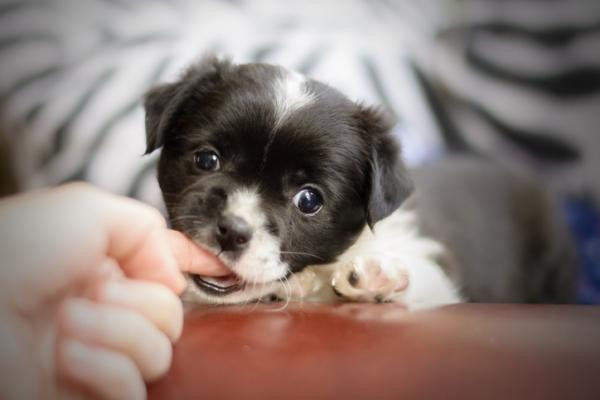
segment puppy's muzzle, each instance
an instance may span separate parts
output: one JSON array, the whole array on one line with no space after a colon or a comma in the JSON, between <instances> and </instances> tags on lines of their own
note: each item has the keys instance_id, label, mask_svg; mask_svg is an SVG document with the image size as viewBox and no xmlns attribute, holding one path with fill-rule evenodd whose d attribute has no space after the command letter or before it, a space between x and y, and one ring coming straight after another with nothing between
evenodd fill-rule
<instances>
[{"instance_id":1,"label":"puppy's muzzle","mask_svg":"<svg viewBox=\"0 0 600 400\"><path fill-rule=\"evenodd\" d=\"M253 233L252 227L243 218L230 214L223 214L217 222L215 237L220 246L222 251L230 251L235 253L239 253L247 247L252 237Z\"/></svg>"}]
</instances>

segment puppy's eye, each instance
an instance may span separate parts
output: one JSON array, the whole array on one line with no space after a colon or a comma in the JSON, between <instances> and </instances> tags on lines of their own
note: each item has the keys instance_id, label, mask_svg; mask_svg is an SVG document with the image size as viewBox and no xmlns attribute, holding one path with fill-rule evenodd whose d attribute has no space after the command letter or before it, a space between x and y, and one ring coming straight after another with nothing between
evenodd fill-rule
<instances>
[{"instance_id":1,"label":"puppy's eye","mask_svg":"<svg viewBox=\"0 0 600 400\"><path fill-rule=\"evenodd\" d=\"M210 150L203 150L194 153L194 163L196 167L202 170L207 171L217 171L220 167L220 163L218 155L214 151Z\"/></svg>"},{"instance_id":2,"label":"puppy's eye","mask_svg":"<svg viewBox=\"0 0 600 400\"><path fill-rule=\"evenodd\" d=\"M293 198L293 202L298 209L304 214L309 215L314 215L320 211L323 205L323 200L320 192L313 188L308 187L303 189L296 194Z\"/></svg>"}]
</instances>

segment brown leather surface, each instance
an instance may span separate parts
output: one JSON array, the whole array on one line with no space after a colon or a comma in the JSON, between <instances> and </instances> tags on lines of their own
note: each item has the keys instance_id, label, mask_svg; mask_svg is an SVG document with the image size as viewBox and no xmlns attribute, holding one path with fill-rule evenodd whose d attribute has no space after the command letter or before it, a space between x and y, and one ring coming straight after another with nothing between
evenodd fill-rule
<instances>
[{"instance_id":1,"label":"brown leather surface","mask_svg":"<svg viewBox=\"0 0 600 400\"><path fill-rule=\"evenodd\" d=\"M182 338L174 350L174 361L168 376L149 387L149 399L460 399L600 399L600 307L575 306L509 305L462 304L433 310L409 313L394 304L357 304L319 305L303 304L277 310L278 306L213 307L188 313Z\"/></svg>"}]
</instances>

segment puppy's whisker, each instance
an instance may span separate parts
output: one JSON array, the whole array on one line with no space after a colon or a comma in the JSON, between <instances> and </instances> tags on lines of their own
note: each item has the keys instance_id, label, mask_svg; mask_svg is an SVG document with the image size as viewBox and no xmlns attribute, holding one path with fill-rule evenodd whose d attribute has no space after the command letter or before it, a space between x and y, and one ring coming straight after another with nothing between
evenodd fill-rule
<instances>
[{"instance_id":1,"label":"puppy's whisker","mask_svg":"<svg viewBox=\"0 0 600 400\"><path fill-rule=\"evenodd\" d=\"M195 215L189 214L191 215L179 215L169 219L170 222L189 221L187 220L202 222L198 217L199 216Z\"/></svg>"},{"instance_id":2,"label":"puppy's whisker","mask_svg":"<svg viewBox=\"0 0 600 400\"><path fill-rule=\"evenodd\" d=\"M288 278L284 276L283 278L278 279L278 280L282 285L284 289L285 295L285 303L280 307L272 311L281 311L287 308L290 303L291 297L291 288L288 283Z\"/></svg>"},{"instance_id":3,"label":"puppy's whisker","mask_svg":"<svg viewBox=\"0 0 600 400\"><path fill-rule=\"evenodd\" d=\"M251 301L253 301L253 305L252 310L253 311L257 308L259 303L260 303L260 298L256 299L251 299L253 298L249 297L246 300L246 304L250 302ZM257 283L256 278L253 278L251 282L251 291L254 292L256 288Z\"/></svg>"},{"instance_id":4,"label":"puppy's whisker","mask_svg":"<svg viewBox=\"0 0 600 400\"><path fill-rule=\"evenodd\" d=\"M251 292L254 292L256 289L257 281L256 283L256 278L253 278L251 281ZM251 301L253 301L254 300L250 297L249 296L246 300L246 304L247 304ZM254 301L254 309L258 303L257 301Z\"/></svg>"},{"instance_id":5,"label":"puppy's whisker","mask_svg":"<svg viewBox=\"0 0 600 400\"><path fill-rule=\"evenodd\" d=\"M282 254L301 255L310 256L322 261L326 261L321 257L317 256L317 255L305 252L284 251L280 251L281 255Z\"/></svg>"},{"instance_id":6,"label":"puppy's whisker","mask_svg":"<svg viewBox=\"0 0 600 400\"><path fill-rule=\"evenodd\" d=\"M292 285L296 286L299 290L298 291L300 294L300 301L303 302L305 295L303 288L299 280L295 275L293 278L294 279L289 279Z\"/></svg>"},{"instance_id":7,"label":"puppy's whisker","mask_svg":"<svg viewBox=\"0 0 600 400\"><path fill-rule=\"evenodd\" d=\"M190 214L185 214L181 215L178 215L171 218L169 219L172 220L176 220L192 218L197 218L196 215Z\"/></svg>"},{"instance_id":8,"label":"puppy's whisker","mask_svg":"<svg viewBox=\"0 0 600 400\"><path fill-rule=\"evenodd\" d=\"M256 287L256 279L254 276L252 279L247 282L247 287L249 288L249 292L252 293L255 291ZM257 302L258 303L253 297L249 296L243 301L244 306L245 305L249 304L252 300L254 303L252 309L253 311L256 307Z\"/></svg>"}]
</instances>

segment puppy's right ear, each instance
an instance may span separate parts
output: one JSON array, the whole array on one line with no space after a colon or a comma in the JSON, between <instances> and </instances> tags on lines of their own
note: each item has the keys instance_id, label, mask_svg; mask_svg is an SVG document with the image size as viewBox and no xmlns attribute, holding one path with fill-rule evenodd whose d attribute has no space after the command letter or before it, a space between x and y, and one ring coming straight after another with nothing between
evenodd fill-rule
<instances>
[{"instance_id":1,"label":"puppy's right ear","mask_svg":"<svg viewBox=\"0 0 600 400\"><path fill-rule=\"evenodd\" d=\"M146 138L146 149L145 154L149 154L164 144L169 130L176 119L183 102L192 94L201 96L212 88L219 81L223 78L223 73L232 66L231 61L212 56L206 56L187 70L179 81L172 83L159 85L147 92L144 98Z\"/></svg>"},{"instance_id":2,"label":"puppy's right ear","mask_svg":"<svg viewBox=\"0 0 600 400\"><path fill-rule=\"evenodd\" d=\"M169 104L173 101L184 82L180 82L156 86L146 93L144 100L144 106L146 114L145 118L146 140L146 149L145 154L149 154L164 144L165 138L166 123L170 120L170 116L173 112L172 107L168 114Z\"/></svg>"}]
</instances>

